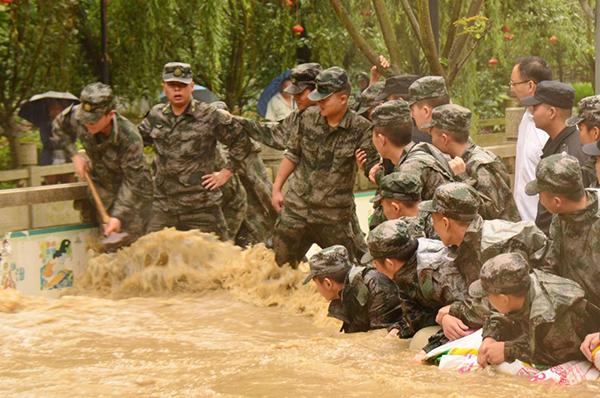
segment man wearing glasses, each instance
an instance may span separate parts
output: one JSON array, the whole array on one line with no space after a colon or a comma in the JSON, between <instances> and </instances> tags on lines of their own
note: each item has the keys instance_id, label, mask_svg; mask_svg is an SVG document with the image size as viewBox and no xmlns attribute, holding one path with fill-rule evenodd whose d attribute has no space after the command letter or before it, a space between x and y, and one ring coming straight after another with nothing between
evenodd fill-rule
<instances>
[{"instance_id":1,"label":"man wearing glasses","mask_svg":"<svg viewBox=\"0 0 600 398\"><path fill-rule=\"evenodd\" d=\"M542 130L536 128L530 109L528 107L519 125L516 147L515 178L513 192L516 204L522 219L532 221L536 219L538 204L538 196L528 196L525 192L525 185L535 178L535 170L542 154L542 150L549 136ZM520 101L524 98L534 95L538 82L552 79L551 69L543 58L532 56L528 56L519 59L513 68L509 85L512 94L517 97Z\"/></svg>"}]
</instances>

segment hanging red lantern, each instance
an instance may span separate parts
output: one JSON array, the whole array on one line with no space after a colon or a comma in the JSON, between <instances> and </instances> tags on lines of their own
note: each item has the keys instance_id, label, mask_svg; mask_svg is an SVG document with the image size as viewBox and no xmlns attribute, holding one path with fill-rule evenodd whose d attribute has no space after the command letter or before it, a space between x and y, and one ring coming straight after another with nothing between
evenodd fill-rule
<instances>
[{"instance_id":1,"label":"hanging red lantern","mask_svg":"<svg viewBox=\"0 0 600 398\"><path fill-rule=\"evenodd\" d=\"M548 39L551 45L555 45L557 44L559 40L557 36L553 35Z\"/></svg>"},{"instance_id":2,"label":"hanging red lantern","mask_svg":"<svg viewBox=\"0 0 600 398\"><path fill-rule=\"evenodd\" d=\"M297 24L293 26L292 29L293 32L298 35L302 34L304 31L305 30L303 26L299 24Z\"/></svg>"},{"instance_id":3,"label":"hanging red lantern","mask_svg":"<svg viewBox=\"0 0 600 398\"><path fill-rule=\"evenodd\" d=\"M504 24L501 29L502 31L502 32L506 33L510 32L510 28L505 24Z\"/></svg>"},{"instance_id":4,"label":"hanging red lantern","mask_svg":"<svg viewBox=\"0 0 600 398\"><path fill-rule=\"evenodd\" d=\"M496 57L492 57L488 62L489 65L493 67L494 66L498 65L499 62L497 58Z\"/></svg>"},{"instance_id":5,"label":"hanging red lantern","mask_svg":"<svg viewBox=\"0 0 600 398\"><path fill-rule=\"evenodd\" d=\"M504 40L507 41L512 41L514 39L514 35L512 34L505 34L504 36Z\"/></svg>"},{"instance_id":6,"label":"hanging red lantern","mask_svg":"<svg viewBox=\"0 0 600 398\"><path fill-rule=\"evenodd\" d=\"M294 5L294 0L286 0L286 3L289 8L292 8Z\"/></svg>"}]
</instances>

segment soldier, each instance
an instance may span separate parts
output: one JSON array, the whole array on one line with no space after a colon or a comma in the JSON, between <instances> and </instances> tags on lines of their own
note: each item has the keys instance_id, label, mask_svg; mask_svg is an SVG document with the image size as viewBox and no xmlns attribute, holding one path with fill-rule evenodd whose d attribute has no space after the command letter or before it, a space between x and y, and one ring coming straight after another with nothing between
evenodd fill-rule
<instances>
[{"instance_id":1,"label":"soldier","mask_svg":"<svg viewBox=\"0 0 600 398\"><path fill-rule=\"evenodd\" d=\"M352 225L352 218L355 213L353 190L356 173L354 154L359 147L370 153L371 159L375 158L370 142L370 125L368 121L348 110L347 102L351 87L344 69L333 67L321 72L316 79L316 88L308 98L319 103L319 107L309 107L301 114L297 127L293 132L273 186L273 206L281 213L275 227L273 243L278 265L289 263L293 266L301 259L312 244L317 242L322 248L341 243L348 249L352 258L360 259L366 247L362 235L358 236ZM291 175L290 183L284 199L281 188ZM361 242L360 248L357 242L357 237Z\"/></svg>"},{"instance_id":2,"label":"soldier","mask_svg":"<svg viewBox=\"0 0 600 398\"><path fill-rule=\"evenodd\" d=\"M222 201L222 208L228 228L229 236L234 240L235 244L243 247L261 242L266 242L271 237L273 228L277 215L271 204L271 198L272 184L260 155L261 146L252 140L252 148L249 154L241 163L235 174L221 188L223 196ZM216 169L226 168L228 155L224 147L219 142L217 148L219 152L216 157ZM217 101L210 104L220 109L230 111L223 101Z\"/></svg>"},{"instance_id":3,"label":"soldier","mask_svg":"<svg viewBox=\"0 0 600 398\"><path fill-rule=\"evenodd\" d=\"M451 165L456 178L470 185L481 194L482 201L479 212L483 219L502 219L510 221L519 221L520 217L511 193L509 173L499 157L483 148L474 144L469 137L471 114L470 110L461 106L453 104L439 106L433 109L430 121L421 127L429 128L433 143L439 150L453 158Z\"/></svg>"},{"instance_id":4,"label":"soldier","mask_svg":"<svg viewBox=\"0 0 600 398\"><path fill-rule=\"evenodd\" d=\"M419 79L419 76L415 75L403 74L405 75L397 75L389 76L385 81L385 85L381 94L375 99L382 101L389 101L401 99L406 101L410 101L410 95L409 88L415 81ZM425 142L431 143L431 137L425 132L421 130L415 125L413 123L412 134L412 141L416 143Z\"/></svg>"},{"instance_id":5,"label":"soldier","mask_svg":"<svg viewBox=\"0 0 600 398\"><path fill-rule=\"evenodd\" d=\"M126 231L130 236L129 243L143 235L151 206L152 194L152 181L149 169L144 160L142 139L135 126L125 118L116 112L111 86L100 83L94 83L85 87L81 93L79 105L71 105L55 118L52 129L54 149L62 149L73 161L76 173L82 178L91 170L91 177L111 218L102 231L107 236L114 232ZM74 142L78 137L86 152L86 156L79 154Z\"/></svg>"},{"instance_id":6,"label":"soldier","mask_svg":"<svg viewBox=\"0 0 600 398\"><path fill-rule=\"evenodd\" d=\"M396 288L390 280L372 268L352 265L346 248L340 245L336 245L324 249L309 259L310 271L303 284L313 281L318 291L326 300L330 301L328 316L341 320L343 324L341 328L345 333L362 332L386 327L402 319L402 310L400 304L400 299Z\"/></svg>"},{"instance_id":7,"label":"soldier","mask_svg":"<svg viewBox=\"0 0 600 398\"><path fill-rule=\"evenodd\" d=\"M504 253L487 260L481 268L480 279L474 282L469 289L470 295L474 297L486 297L490 303L500 314L494 313L487 319L483 329L483 341L478 352L478 362L481 367L519 360L538 365L551 366L574 360L584 359L579 347L585 335L600 328L600 309L586 300L583 291L579 285L571 280L536 270L530 274L528 261L520 253Z\"/></svg>"},{"instance_id":8,"label":"soldier","mask_svg":"<svg viewBox=\"0 0 600 398\"><path fill-rule=\"evenodd\" d=\"M309 98L309 94L315 89L315 82L317 75L322 71L321 66L317 63L304 63L296 66L291 73L291 80L292 84L285 89L288 93L293 95L297 105L297 110L293 112L285 119L279 123L261 123L247 119L239 118L240 122L244 125L246 131L250 136L263 144L278 150L284 150L290 137L299 127L301 116L309 107L316 106L317 102ZM355 246L362 252L366 251L366 245L364 241L364 235L360 227L355 208L354 202L352 202L353 210L350 225Z\"/></svg>"},{"instance_id":9,"label":"soldier","mask_svg":"<svg viewBox=\"0 0 600 398\"><path fill-rule=\"evenodd\" d=\"M411 139L412 124L408 104L402 100L393 100L385 103L377 107L373 113L373 130L372 139L375 147L382 158L390 159L395 166L394 171L408 171L421 177L423 199L428 200L432 198L436 188L440 185L453 180L452 172L443 154L431 144L425 143L414 144ZM379 164L370 169L369 176L374 183L383 176L379 173L383 167Z\"/></svg>"},{"instance_id":10,"label":"soldier","mask_svg":"<svg viewBox=\"0 0 600 398\"><path fill-rule=\"evenodd\" d=\"M585 164L589 158L583 153L576 126L566 126L566 121L571 115L575 92L571 86L557 81L543 81L538 83L534 96L524 98L521 102L526 106L532 106L532 114L536 127L543 130L548 134L549 138L542 150L542 159L556 153L566 152L579 160L581 164ZM536 220L536 224L544 233L548 233L552 216L539 202ZM584 181L588 186L590 181Z\"/></svg>"},{"instance_id":11,"label":"soldier","mask_svg":"<svg viewBox=\"0 0 600 398\"><path fill-rule=\"evenodd\" d=\"M571 156L564 153L550 156L541 160L536 169L536 179L526 185L526 194L531 195L539 194L540 202L553 216L549 236L551 244L550 255L543 269L565 278L571 279L581 285L585 292L588 300L596 305L600 306L600 229L600 208L597 190L585 190L583 185L582 174L578 160Z\"/></svg>"},{"instance_id":12,"label":"soldier","mask_svg":"<svg viewBox=\"0 0 600 398\"><path fill-rule=\"evenodd\" d=\"M152 145L155 151L155 193L152 214L148 227L149 233L167 227L175 227L180 230L197 229L206 232L213 232L224 240L228 239L227 227L221 208L221 193L219 188L228 180L249 152L251 144L242 127L229 113L193 99L192 94L194 84L190 64L171 62L165 65L163 71L163 88L169 103L155 105L139 126L140 132L147 145ZM228 166L216 172L215 161L216 144L217 140L228 146Z\"/></svg>"},{"instance_id":13,"label":"soldier","mask_svg":"<svg viewBox=\"0 0 600 398\"><path fill-rule=\"evenodd\" d=\"M417 128L426 132L422 126L429 122L434 108L441 105L449 104L450 99L444 78L440 76L425 76L413 82L409 88L409 104L411 114Z\"/></svg>"},{"instance_id":14,"label":"soldier","mask_svg":"<svg viewBox=\"0 0 600 398\"><path fill-rule=\"evenodd\" d=\"M382 207L383 214L386 220L390 220L403 219L409 226L409 231L412 237L426 237L432 239L439 239L433 228L430 213L419 211L419 205L421 201L421 186L420 177L409 172L404 172L400 171L391 173L381 179L378 194L370 201Z\"/></svg>"},{"instance_id":15,"label":"soldier","mask_svg":"<svg viewBox=\"0 0 600 398\"><path fill-rule=\"evenodd\" d=\"M363 264L371 262L377 270L395 282L401 294L401 303L403 310L403 319L390 327L390 334L405 338L411 337L420 329L427 326L437 325L435 319L438 310L451 302L448 297L437 296L422 292L429 287L422 284L428 279L421 280L419 270L426 262L428 266L435 263L438 268L447 268L451 262L443 255L447 251L441 242L427 239L416 239L410 232L410 226L404 221L399 219L384 222L371 231L367 239L369 252L362 260ZM461 282L462 290L466 290L465 283ZM449 282L449 277L444 280Z\"/></svg>"},{"instance_id":16,"label":"soldier","mask_svg":"<svg viewBox=\"0 0 600 398\"><path fill-rule=\"evenodd\" d=\"M482 263L498 254L512 251L523 253L532 267L542 267L544 263L549 244L545 235L531 222L524 221L515 223L502 220L483 220L478 213L480 198L471 186L461 182L444 184L436 190L433 200L421 203L421 210L432 213L433 225L445 246L450 249L450 255L454 257L454 265L463 277L467 286L478 278ZM471 306L468 300L464 302L457 302L438 311L438 322L442 325L445 335L452 339L466 335L469 327L460 320L469 318L471 314L481 314L478 308ZM474 320L479 316L473 315Z\"/></svg>"},{"instance_id":17,"label":"soldier","mask_svg":"<svg viewBox=\"0 0 600 398\"><path fill-rule=\"evenodd\" d=\"M600 95L583 98L578 104L579 111L578 115L570 118L565 122L568 127L575 126L578 128L580 141L583 146L581 151L592 158L581 164L584 181L588 182L587 186L596 188L600 186L598 183L598 175L597 171L600 166L598 159L596 143L600 140Z\"/></svg>"}]
</instances>

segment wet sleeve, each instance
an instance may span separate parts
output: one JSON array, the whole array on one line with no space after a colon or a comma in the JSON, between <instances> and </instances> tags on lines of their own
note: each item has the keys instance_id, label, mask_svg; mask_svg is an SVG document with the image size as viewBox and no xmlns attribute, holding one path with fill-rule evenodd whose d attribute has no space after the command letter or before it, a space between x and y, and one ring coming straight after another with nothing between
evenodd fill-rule
<instances>
[{"instance_id":1,"label":"wet sleeve","mask_svg":"<svg viewBox=\"0 0 600 398\"><path fill-rule=\"evenodd\" d=\"M371 329L386 328L392 324L398 322L402 317L402 310L399 295L395 285L391 282L387 283L388 284L379 283L378 286L371 290L368 305L368 311Z\"/></svg>"},{"instance_id":2,"label":"wet sleeve","mask_svg":"<svg viewBox=\"0 0 600 398\"><path fill-rule=\"evenodd\" d=\"M135 217L136 210L140 207L141 203L151 199L152 191L152 183L149 171L144 162L143 147L143 142L139 137L135 137L121 153L121 161L120 165L123 173L123 178L111 211L111 216L122 220Z\"/></svg>"},{"instance_id":3,"label":"wet sleeve","mask_svg":"<svg viewBox=\"0 0 600 398\"><path fill-rule=\"evenodd\" d=\"M509 341L505 341L504 354L505 358L505 362L513 362L518 359L522 361L532 363L533 360L530 347L529 338L527 334L523 334L518 337L514 339Z\"/></svg>"},{"instance_id":4,"label":"wet sleeve","mask_svg":"<svg viewBox=\"0 0 600 398\"><path fill-rule=\"evenodd\" d=\"M467 298L464 300L452 303L449 312L449 314L463 321L465 324L471 328L478 328L482 326L489 311L483 302L471 298Z\"/></svg>"},{"instance_id":5,"label":"wet sleeve","mask_svg":"<svg viewBox=\"0 0 600 398\"><path fill-rule=\"evenodd\" d=\"M228 147L228 169L232 171L236 170L251 151L252 145L250 140L239 120L237 120L228 112L220 110L214 110L212 115L215 126L216 137L218 141L224 144Z\"/></svg>"},{"instance_id":6,"label":"wet sleeve","mask_svg":"<svg viewBox=\"0 0 600 398\"><path fill-rule=\"evenodd\" d=\"M408 298L401 298L402 316L402 321L397 323L396 326L390 327L389 329L395 328L399 330L398 336L401 338L408 338L413 337L416 332L425 327L435 325L436 311L426 308L414 301Z\"/></svg>"},{"instance_id":7,"label":"wet sleeve","mask_svg":"<svg viewBox=\"0 0 600 398\"><path fill-rule=\"evenodd\" d=\"M52 127L51 140L54 150L63 150L67 156L68 159L72 158L78 152L75 143L77 137L75 131L74 127L72 124L71 108L69 107L57 116L52 123Z\"/></svg>"}]
</instances>

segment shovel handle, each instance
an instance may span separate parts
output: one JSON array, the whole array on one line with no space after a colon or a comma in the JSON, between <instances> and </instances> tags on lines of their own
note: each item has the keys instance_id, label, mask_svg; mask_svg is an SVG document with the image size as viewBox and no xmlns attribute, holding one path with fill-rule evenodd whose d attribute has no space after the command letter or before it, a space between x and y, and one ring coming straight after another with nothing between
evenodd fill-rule
<instances>
[{"instance_id":1,"label":"shovel handle","mask_svg":"<svg viewBox=\"0 0 600 398\"><path fill-rule=\"evenodd\" d=\"M100 215L103 224L107 224L110 220L110 216L107 211L103 204L101 199L98 193L95 185L88 172L85 172L84 176L88 185L94 201L97 209Z\"/></svg>"}]
</instances>

